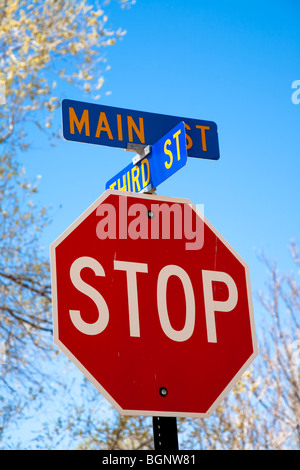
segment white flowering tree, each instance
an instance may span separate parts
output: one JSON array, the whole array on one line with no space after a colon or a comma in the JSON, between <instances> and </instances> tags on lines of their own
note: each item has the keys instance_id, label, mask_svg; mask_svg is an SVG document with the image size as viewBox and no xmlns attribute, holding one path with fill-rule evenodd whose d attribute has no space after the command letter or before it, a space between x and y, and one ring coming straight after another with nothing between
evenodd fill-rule
<instances>
[{"instance_id":1,"label":"white flowering tree","mask_svg":"<svg viewBox=\"0 0 300 470\"><path fill-rule=\"evenodd\" d=\"M52 353L52 324L50 310L51 299L48 261L42 258L37 237L47 221L46 209L35 206L34 194L37 190L36 184L27 180L24 170L18 163L18 152L30 149L30 137L36 132L44 132L51 137L57 133L52 128L54 112L60 105L60 98L55 92L64 89L64 82L68 86L77 86L96 99L104 80L103 75L107 67L105 50L123 37L126 32L119 28L115 30L108 27L108 20L105 10L108 2L96 8L95 2L70 0L0 0L0 228L0 440L9 434L9 422L45 389L45 376L41 377L40 363L44 356ZM118 1L123 8L131 5L132 1Z\"/></svg>"}]
</instances>

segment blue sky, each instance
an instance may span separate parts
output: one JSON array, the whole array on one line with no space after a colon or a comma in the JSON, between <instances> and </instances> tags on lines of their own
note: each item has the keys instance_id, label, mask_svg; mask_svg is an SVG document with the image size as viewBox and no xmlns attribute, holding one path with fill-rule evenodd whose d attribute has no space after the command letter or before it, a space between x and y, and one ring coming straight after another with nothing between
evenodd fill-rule
<instances>
[{"instance_id":1,"label":"blue sky","mask_svg":"<svg viewBox=\"0 0 300 470\"><path fill-rule=\"evenodd\" d=\"M265 271L256 257L263 249L271 259L277 259L284 271L290 269L287 246L290 240L299 238L299 204L300 106L292 103L292 81L300 79L299 70L300 48L299 15L300 6L297 1L216 1L138 0L130 10L122 10L115 1L109 7L109 24L126 29L127 33L122 41L104 51L111 68L105 75L101 104L138 110L215 121L218 127L220 151L219 161L189 158L186 166L158 187L157 195L189 198L194 204L204 204L205 215L249 265L254 293L261 288L265 278ZM38 199L43 205L50 206L53 222L44 232L42 240L45 249L68 226L104 191L106 181L130 163L132 155L123 150L62 140L56 147L46 147L43 135L37 135L33 150L21 157L30 177L41 176ZM97 102L90 96L66 86L61 97L91 102ZM59 111L56 120L62 120Z\"/></svg>"},{"instance_id":2,"label":"blue sky","mask_svg":"<svg viewBox=\"0 0 300 470\"><path fill-rule=\"evenodd\" d=\"M195 204L204 204L205 215L208 219L249 265L253 292L255 317L258 324L262 310L256 299L258 290L264 288L267 280L265 267L257 259L262 250L271 260L276 259L281 270L288 273L293 267L288 251L288 243L293 239L299 242L300 106L292 103L292 82L300 79L300 36L299 21L300 5L298 0L246 0L212 1L192 0L138 0L130 10L122 10L114 0L108 8L109 22L114 28L121 27L128 31L123 40L105 51L110 69L106 74L101 98L98 102L105 105L150 112L208 120L216 122L219 135L220 157L218 161L189 158L186 166L158 187L157 195L188 198ZM56 147L46 147L43 135L36 135L33 149L20 157L30 177L42 174L37 199L42 205L51 206L52 224L43 232L42 241L47 257L49 254L49 245L88 207L104 192L105 182L130 163L132 155L123 150L62 140ZM92 97L66 86L62 91L62 98L94 102ZM56 120L62 119L58 111Z\"/></svg>"}]
</instances>

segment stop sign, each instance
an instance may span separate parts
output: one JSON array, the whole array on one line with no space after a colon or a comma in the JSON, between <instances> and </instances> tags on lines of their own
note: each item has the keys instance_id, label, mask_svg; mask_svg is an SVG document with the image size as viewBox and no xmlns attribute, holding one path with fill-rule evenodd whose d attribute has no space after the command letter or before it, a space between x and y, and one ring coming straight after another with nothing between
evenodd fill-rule
<instances>
[{"instance_id":1,"label":"stop sign","mask_svg":"<svg viewBox=\"0 0 300 470\"><path fill-rule=\"evenodd\" d=\"M54 341L121 414L161 416L209 416L257 355L257 351L248 266L213 227L188 200L108 190L77 219L51 246L51 264L53 307Z\"/></svg>"}]
</instances>

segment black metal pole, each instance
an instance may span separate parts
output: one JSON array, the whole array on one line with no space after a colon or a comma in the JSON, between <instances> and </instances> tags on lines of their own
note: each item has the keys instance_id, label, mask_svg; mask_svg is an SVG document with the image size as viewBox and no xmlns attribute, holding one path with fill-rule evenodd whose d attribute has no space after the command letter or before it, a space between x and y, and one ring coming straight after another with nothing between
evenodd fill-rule
<instances>
[{"instance_id":1,"label":"black metal pole","mask_svg":"<svg viewBox=\"0 0 300 470\"><path fill-rule=\"evenodd\" d=\"M176 417L153 417L153 425L154 447L156 451L170 452L178 451L178 441L177 422Z\"/></svg>"}]
</instances>

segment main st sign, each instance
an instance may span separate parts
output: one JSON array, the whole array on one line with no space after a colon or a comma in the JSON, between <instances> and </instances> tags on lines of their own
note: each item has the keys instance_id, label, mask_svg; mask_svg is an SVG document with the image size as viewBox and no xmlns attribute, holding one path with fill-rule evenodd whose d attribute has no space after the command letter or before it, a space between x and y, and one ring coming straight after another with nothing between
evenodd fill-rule
<instances>
[{"instance_id":1,"label":"main st sign","mask_svg":"<svg viewBox=\"0 0 300 470\"><path fill-rule=\"evenodd\" d=\"M51 245L51 267L53 299L54 336L55 342L121 414L160 416L209 416L256 356L257 352L248 266L215 229L188 200L108 190L93 204Z\"/></svg>"},{"instance_id":2,"label":"main st sign","mask_svg":"<svg viewBox=\"0 0 300 470\"><path fill-rule=\"evenodd\" d=\"M184 122L185 126L188 157L219 160L219 151L218 132L216 123L205 120L179 117L114 107L66 99L62 103L62 111L63 133L65 139L85 143L123 148L127 150L132 143L143 146L152 145L160 139L180 122Z\"/></svg>"}]
</instances>

